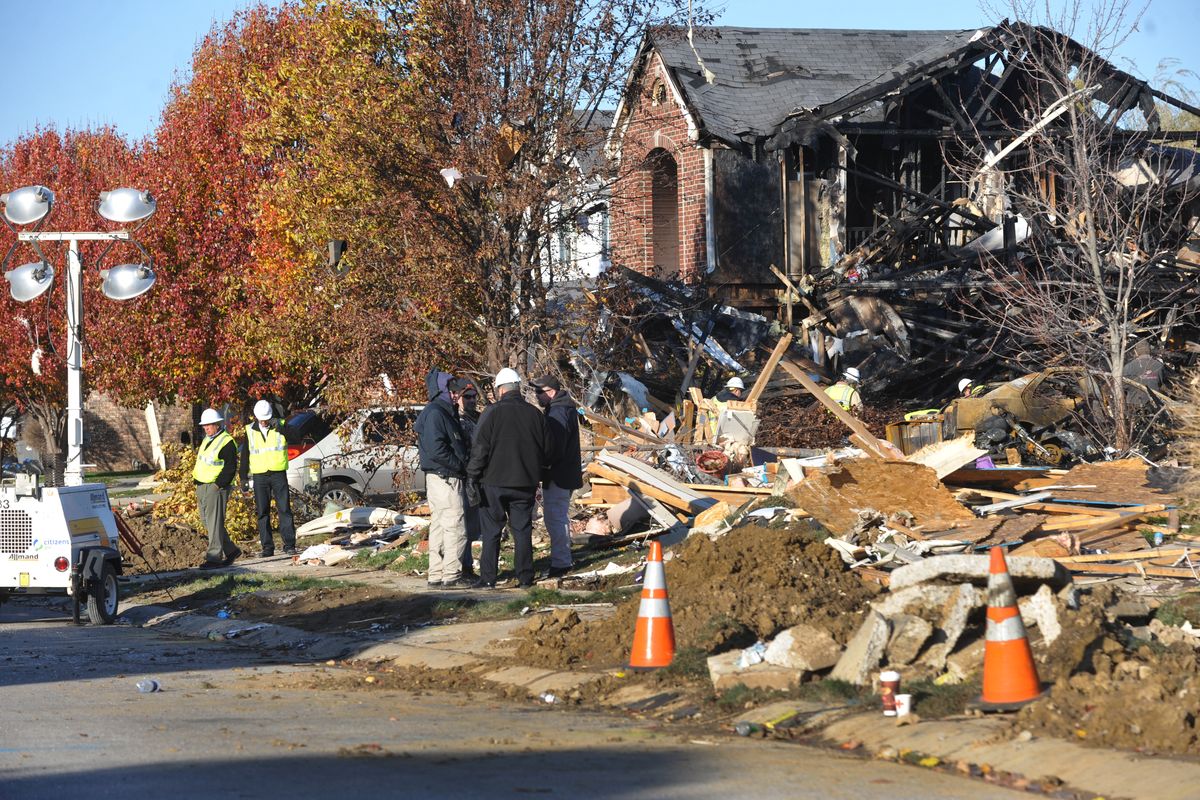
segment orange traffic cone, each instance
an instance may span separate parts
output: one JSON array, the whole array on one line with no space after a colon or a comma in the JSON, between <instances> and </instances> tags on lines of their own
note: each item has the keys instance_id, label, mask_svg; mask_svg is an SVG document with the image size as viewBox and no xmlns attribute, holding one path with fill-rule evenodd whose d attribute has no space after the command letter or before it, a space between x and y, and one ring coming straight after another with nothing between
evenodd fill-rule
<instances>
[{"instance_id":1,"label":"orange traffic cone","mask_svg":"<svg viewBox=\"0 0 1200 800\"><path fill-rule=\"evenodd\" d=\"M661 543L651 542L643 579L643 587L629 666L634 669L654 669L670 666L675 652L674 631L668 599Z\"/></svg>"},{"instance_id":2,"label":"orange traffic cone","mask_svg":"<svg viewBox=\"0 0 1200 800\"><path fill-rule=\"evenodd\" d=\"M1042 693L1030 646L1017 604L1017 600L1002 548L993 546L991 554L988 594L987 624L982 694L978 706L984 710L1003 711L1015 710L1035 699Z\"/></svg>"}]
</instances>

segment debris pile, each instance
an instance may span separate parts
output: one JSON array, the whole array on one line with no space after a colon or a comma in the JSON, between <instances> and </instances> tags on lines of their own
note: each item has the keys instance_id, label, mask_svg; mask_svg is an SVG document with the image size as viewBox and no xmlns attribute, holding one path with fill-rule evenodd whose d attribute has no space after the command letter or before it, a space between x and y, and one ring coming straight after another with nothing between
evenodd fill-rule
<instances>
[{"instance_id":1,"label":"debris pile","mask_svg":"<svg viewBox=\"0 0 1200 800\"><path fill-rule=\"evenodd\" d=\"M843 645L857 626L857 616L864 603L878 594L878 589L847 572L836 554L820 542L820 536L807 524L801 523L778 529L746 525L715 541L695 535L679 546L666 567L678 649L692 648L708 654L751 644L802 622L821 626ZM628 658L638 606L637 597L620 605L612 617L599 621L550 626L540 623L525 633L517 656L532 663L558 668L582 664L613 667Z\"/></svg>"}]
</instances>

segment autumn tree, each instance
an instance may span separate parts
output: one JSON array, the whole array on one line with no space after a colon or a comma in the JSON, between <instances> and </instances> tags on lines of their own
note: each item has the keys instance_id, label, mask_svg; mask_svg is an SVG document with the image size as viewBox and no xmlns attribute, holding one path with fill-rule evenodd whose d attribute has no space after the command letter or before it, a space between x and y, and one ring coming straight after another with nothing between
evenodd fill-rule
<instances>
[{"instance_id":1,"label":"autumn tree","mask_svg":"<svg viewBox=\"0 0 1200 800\"><path fill-rule=\"evenodd\" d=\"M3 395L37 423L43 438L43 458L52 474L61 475L61 456L65 446L66 388L66 302L62 291L66 277L66 250L60 242L42 242L41 250L55 271L55 281L48 291L31 302L19 303L11 298L6 283L0 293L0 378L3 382ZM46 128L21 137L0 153L0 186L7 190L34 184L47 185L55 194L55 204L45 224L47 230L88 231L113 227L98 216L96 208L99 192L127 185L136 168L136 158L125 140L111 128L89 131L57 131ZM104 374L143 346L135 339L124 336L123 315L145 303L141 298L119 304L102 296L95 267L104 245L94 242L79 243L84 269L84 332L102 335L85 337L84 361L91 376ZM31 245L21 242L11 253L5 269L40 260ZM0 242L7 253L16 237L6 228L0 229Z\"/></svg>"},{"instance_id":2,"label":"autumn tree","mask_svg":"<svg viewBox=\"0 0 1200 800\"><path fill-rule=\"evenodd\" d=\"M574 223L580 209L595 203L597 187L578 167L599 151L607 130L595 124L597 110L616 105L633 51L648 26L682 20L684 2L649 4L626 0L555 0L533 4L501 0L347 0L305 6L305 13L314 23L295 69L280 70L261 90L288 102L271 101L275 113L261 129L257 152L283 154L290 162L275 204L299 214L295 245L310 252L329 238L349 239L349 273L343 281L321 278L322 292L340 312L331 323L343 333L327 345L343 348L345 373L330 373L330 383L374 387L381 372L400 376L411 384L432 361L466 364L489 371L508 363L522 368L549 326L545 292L555 276L547 255L558 231Z\"/></svg>"},{"instance_id":3,"label":"autumn tree","mask_svg":"<svg viewBox=\"0 0 1200 800\"><path fill-rule=\"evenodd\" d=\"M277 245L259 240L259 218L265 213L260 199L273 174L274 157L247 152L245 131L269 113L246 88L277 69L288 54L297 20L290 7L273 10L260 6L238 13L231 21L215 28L197 47L188 77L174 84L159 125L146 147L137 181L158 198L158 213L144 231L144 241L155 259L158 281L146 300L124 318L123 323L100 334L109 341L134 341L142 345L97 378L97 383L127 403L174 399L215 404L268 394L296 398L310 394L315 379L302 327L278 327L279 318L305 310L304 294L288 278L289 262L272 261L270 272L261 265Z\"/></svg>"}]
</instances>

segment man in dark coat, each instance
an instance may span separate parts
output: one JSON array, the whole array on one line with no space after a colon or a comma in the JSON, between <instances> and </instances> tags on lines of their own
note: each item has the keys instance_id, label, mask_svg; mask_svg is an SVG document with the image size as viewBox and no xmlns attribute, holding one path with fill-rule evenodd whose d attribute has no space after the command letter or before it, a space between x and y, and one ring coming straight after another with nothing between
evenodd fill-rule
<instances>
[{"instance_id":1,"label":"man in dark coat","mask_svg":"<svg viewBox=\"0 0 1200 800\"><path fill-rule=\"evenodd\" d=\"M454 377L446 382L444 391L439 384L440 373L431 370L426 380L429 401L416 420L414 428L417 435L420 466L426 477L426 491L431 514L428 548L429 562L427 580L430 587L465 585L461 573L461 554L466 536L464 517L464 482L469 449L459 422L457 404L466 385L465 381Z\"/></svg>"},{"instance_id":2,"label":"man in dark coat","mask_svg":"<svg viewBox=\"0 0 1200 800\"><path fill-rule=\"evenodd\" d=\"M557 577L568 573L572 565L568 509L572 493L583 486L579 434L578 407L570 393L562 388L558 378L546 376L531 382L537 391L537 401L546 411L547 430L550 441L550 456L542 482L543 516L551 541L551 556L550 577Z\"/></svg>"},{"instance_id":3,"label":"man in dark coat","mask_svg":"<svg viewBox=\"0 0 1200 800\"><path fill-rule=\"evenodd\" d=\"M480 507L482 525L482 550L477 588L494 588L497 580L500 537L506 522L511 528L515 549L515 570L518 587L527 588L533 585L532 518L537 489L548 458L548 439L544 416L520 395L520 376L513 369L503 368L497 374L495 380L496 401L483 412L478 423L467 469L469 501Z\"/></svg>"},{"instance_id":4,"label":"man in dark coat","mask_svg":"<svg viewBox=\"0 0 1200 800\"><path fill-rule=\"evenodd\" d=\"M464 481L464 514L466 535L464 545L460 557L463 578L473 581L478 577L475 572L471 546L472 542L481 540L481 520L480 509L466 498L466 485ZM479 411L477 406L478 389L474 382L467 380L459 401L459 420L469 451L479 418Z\"/></svg>"}]
</instances>

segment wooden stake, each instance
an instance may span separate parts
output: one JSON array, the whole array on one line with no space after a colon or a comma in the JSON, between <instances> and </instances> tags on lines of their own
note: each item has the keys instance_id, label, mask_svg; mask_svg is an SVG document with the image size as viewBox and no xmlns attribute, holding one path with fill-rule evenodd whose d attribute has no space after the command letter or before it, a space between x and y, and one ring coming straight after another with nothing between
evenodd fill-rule
<instances>
[{"instance_id":1,"label":"wooden stake","mask_svg":"<svg viewBox=\"0 0 1200 800\"><path fill-rule=\"evenodd\" d=\"M747 403L756 404L776 370L780 360L791 345L792 337L791 333L785 333L777 343L763 369L759 375L745 401Z\"/></svg>"}]
</instances>

